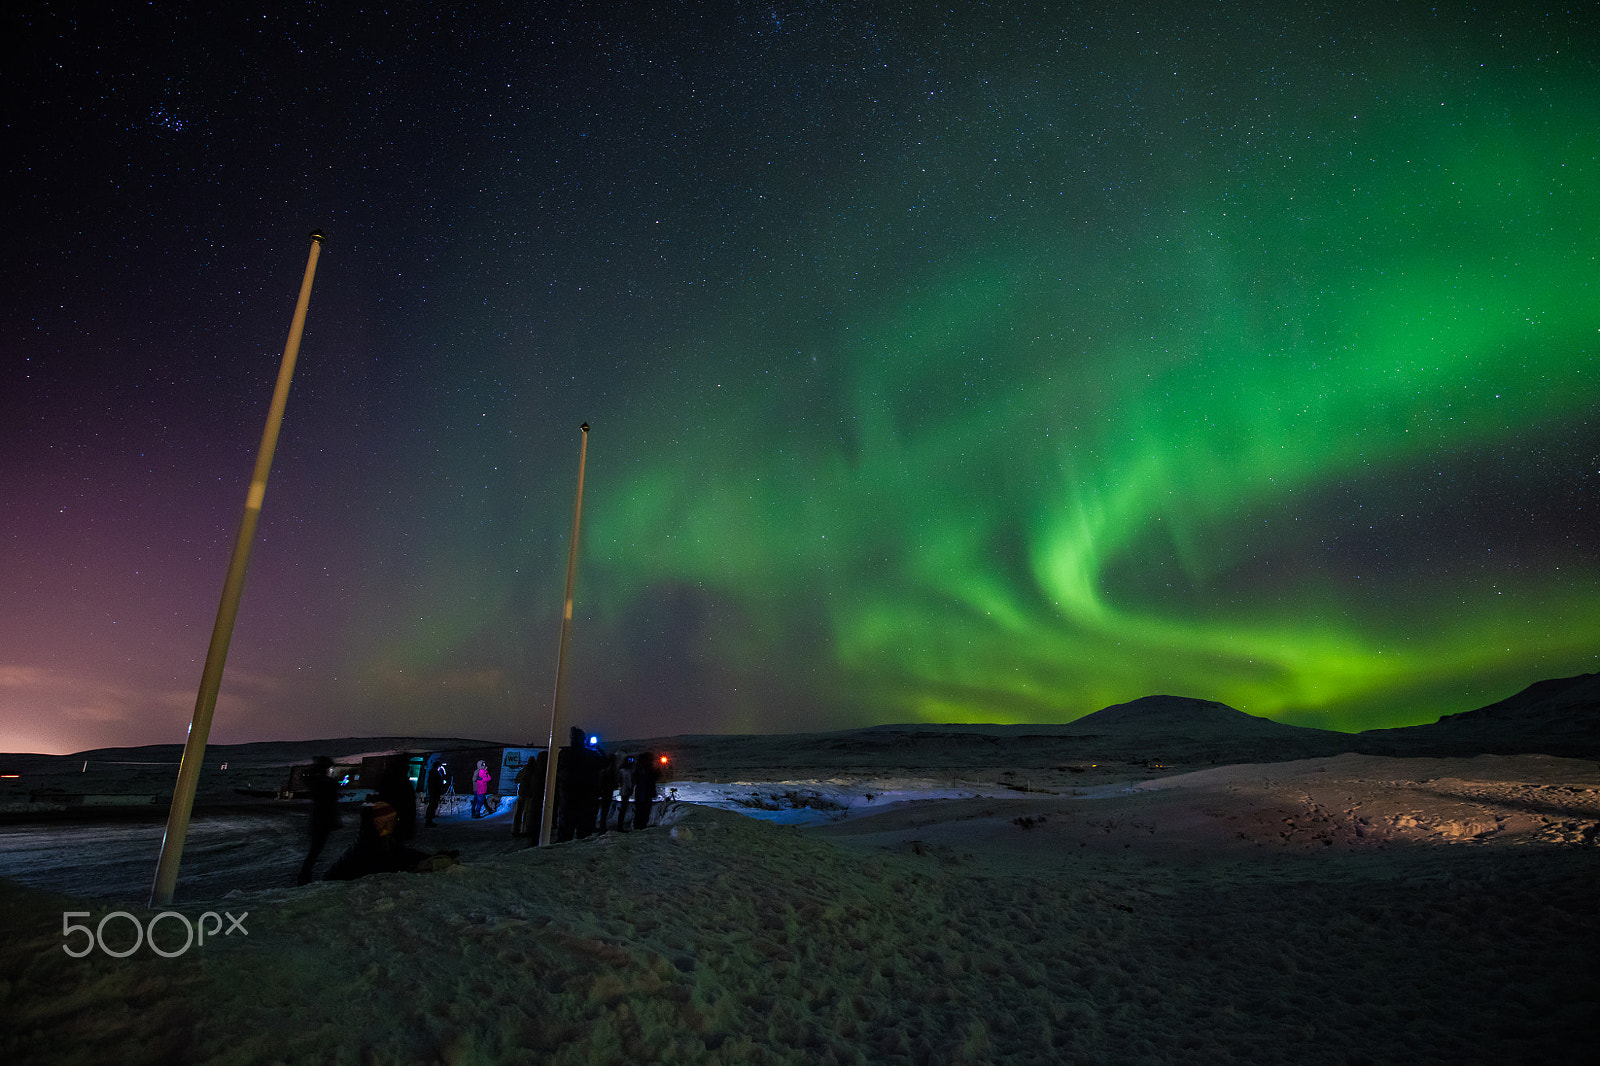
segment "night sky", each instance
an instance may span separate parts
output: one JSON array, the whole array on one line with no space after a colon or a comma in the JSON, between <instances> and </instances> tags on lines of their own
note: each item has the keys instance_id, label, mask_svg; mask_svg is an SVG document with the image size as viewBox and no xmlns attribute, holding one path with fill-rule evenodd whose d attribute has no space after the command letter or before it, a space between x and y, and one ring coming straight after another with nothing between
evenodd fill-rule
<instances>
[{"instance_id":1,"label":"night sky","mask_svg":"<svg viewBox=\"0 0 1600 1066\"><path fill-rule=\"evenodd\" d=\"M1484 705L1539 679L1600 670L1600 379L1600 20L1591 4L1474 8L1457 4L996 4L616 3L322 5L59 4L26 1L6 17L4 351L0 382L0 750L182 741L313 229L328 234L212 736L214 742L416 733L526 741L547 731L581 435L591 423L577 593L563 701L568 719L608 735L802 731L904 721L1061 721L1154 692L1201 697L1295 724L1350 730L1411 724Z\"/></svg>"}]
</instances>

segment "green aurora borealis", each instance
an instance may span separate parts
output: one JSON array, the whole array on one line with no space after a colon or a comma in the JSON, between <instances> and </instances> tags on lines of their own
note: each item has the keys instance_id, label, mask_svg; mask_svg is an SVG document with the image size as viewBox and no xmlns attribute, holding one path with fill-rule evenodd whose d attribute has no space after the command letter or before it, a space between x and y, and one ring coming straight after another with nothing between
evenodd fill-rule
<instances>
[{"instance_id":1,"label":"green aurora borealis","mask_svg":"<svg viewBox=\"0 0 1600 1066\"><path fill-rule=\"evenodd\" d=\"M1073 218L911 280L811 329L801 302L759 316L771 333L725 341L761 346L755 372L695 382L702 422L672 428L674 446L605 474L610 429L600 417L595 443L597 496L586 545L604 620L628 612L624 590L684 584L711 602L686 654L717 662L751 694L729 726L760 730L763 675L774 661L807 662L873 720L1052 721L1156 691L1200 696L1298 724L1349 730L1418 722L1487 702L1519 672L1592 669L1600 638L1595 551L1582 532L1593 506L1598 327L1594 92L1526 114L1446 97L1429 110L1371 107L1297 152L1218 175L1201 164L1173 190L1159 190L1136 239L1097 241L1092 222ZM951 216L982 214L982 198L952 192ZM795 352L788 374L771 375L766 355Z\"/></svg>"},{"instance_id":2,"label":"green aurora borealis","mask_svg":"<svg viewBox=\"0 0 1600 1066\"><path fill-rule=\"evenodd\" d=\"M132 6L112 20L29 14L14 136L10 341L19 357L0 391L0 595L1 748L44 751L181 739L310 229L329 234L212 740L413 734L522 740L547 728L581 422L592 423L566 714L608 737L818 730L901 721L1062 721L1155 692L1204 698L1295 724L1353 730L1420 723L1501 699L1537 680L1600 670L1600 423L1600 19L1594 11L1356 2L1329 13L1278 4L790 4L713 0L667 5L552 2L504 9L472 4L370 16L307 8L185 15Z\"/></svg>"}]
</instances>

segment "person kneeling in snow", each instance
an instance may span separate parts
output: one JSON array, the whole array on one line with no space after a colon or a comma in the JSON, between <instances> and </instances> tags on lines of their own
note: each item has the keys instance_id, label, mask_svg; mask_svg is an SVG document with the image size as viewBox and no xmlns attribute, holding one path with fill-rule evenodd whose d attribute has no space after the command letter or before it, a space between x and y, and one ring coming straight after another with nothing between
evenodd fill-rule
<instances>
[{"instance_id":1,"label":"person kneeling in snow","mask_svg":"<svg viewBox=\"0 0 1600 1066\"><path fill-rule=\"evenodd\" d=\"M372 873L412 871L432 856L405 845L398 830L399 818L393 806L384 800L363 805L360 831L356 842L337 859L324 876L324 880L352 880Z\"/></svg>"}]
</instances>

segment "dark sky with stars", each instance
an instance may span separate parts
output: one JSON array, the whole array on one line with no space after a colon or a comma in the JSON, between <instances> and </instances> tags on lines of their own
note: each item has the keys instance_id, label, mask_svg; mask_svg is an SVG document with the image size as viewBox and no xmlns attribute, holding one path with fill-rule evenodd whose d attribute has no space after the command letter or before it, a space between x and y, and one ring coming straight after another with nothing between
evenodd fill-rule
<instances>
[{"instance_id":1,"label":"dark sky with stars","mask_svg":"<svg viewBox=\"0 0 1600 1066\"><path fill-rule=\"evenodd\" d=\"M25 1L6 15L5 312L0 419L0 749L46 751L182 740L313 228L328 234L213 731L213 742L414 733L528 740L547 730L582 421L592 423L566 716L608 736L799 731L898 721L1060 721L1154 692L1203 697L1295 724L1350 730L1421 722L1488 703L1539 679L1600 669L1600 423L1600 20L1590 4L697 3L74 5Z\"/></svg>"}]
</instances>

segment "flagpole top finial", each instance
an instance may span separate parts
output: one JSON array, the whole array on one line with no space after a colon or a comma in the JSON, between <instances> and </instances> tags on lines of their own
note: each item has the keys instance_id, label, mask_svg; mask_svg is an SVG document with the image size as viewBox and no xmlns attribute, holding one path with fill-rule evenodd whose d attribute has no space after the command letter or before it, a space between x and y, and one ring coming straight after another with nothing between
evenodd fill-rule
<instances>
[{"instance_id":1,"label":"flagpole top finial","mask_svg":"<svg viewBox=\"0 0 1600 1066\"><path fill-rule=\"evenodd\" d=\"M310 239L314 242L320 245L324 243L325 239L325 235L319 230L313 230L310 235Z\"/></svg>"},{"instance_id":2,"label":"flagpole top finial","mask_svg":"<svg viewBox=\"0 0 1600 1066\"><path fill-rule=\"evenodd\" d=\"M590 428L588 423L584 422L580 427L581 431L586 434L588 433Z\"/></svg>"}]
</instances>

